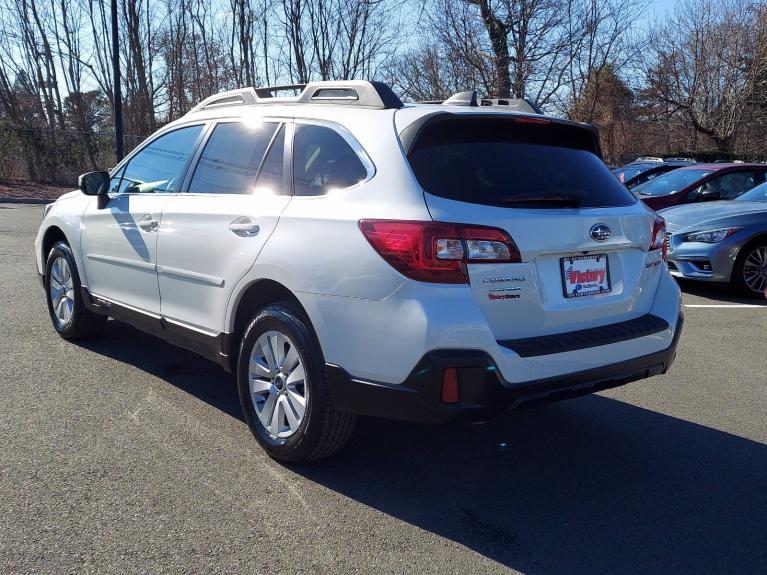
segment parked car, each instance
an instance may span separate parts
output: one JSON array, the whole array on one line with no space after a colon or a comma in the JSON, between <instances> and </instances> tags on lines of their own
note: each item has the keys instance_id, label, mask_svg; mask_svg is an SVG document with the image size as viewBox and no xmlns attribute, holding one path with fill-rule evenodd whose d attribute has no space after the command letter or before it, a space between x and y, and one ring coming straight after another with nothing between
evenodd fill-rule
<instances>
[{"instance_id":1,"label":"parked car","mask_svg":"<svg viewBox=\"0 0 767 575\"><path fill-rule=\"evenodd\" d=\"M662 162L646 162L634 164L630 164L614 172L618 178L627 188L632 189L663 174L684 166L694 165L694 161L673 159L675 160L665 160Z\"/></svg>"},{"instance_id":2,"label":"parked car","mask_svg":"<svg viewBox=\"0 0 767 575\"><path fill-rule=\"evenodd\" d=\"M764 298L767 294L767 183L763 183L729 201L671 207L660 212L666 220L668 232L669 267L672 274L678 277L692 280L728 284L742 295Z\"/></svg>"},{"instance_id":3,"label":"parked car","mask_svg":"<svg viewBox=\"0 0 767 575\"><path fill-rule=\"evenodd\" d=\"M112 171L83 174L79 189L47 207L34 247L54 330L69 340L99 335L109 315L213 359L235 374L245 421L268 454L287 461L307 461L331 454L345 444L357 414L425 421L485 420L506 409L577 396L665 372L671 364L682 324L679 289L665 265L665 224L612 176L601 159L598 132L591 126L477 102L476 95L459 95L442 104L404 105L386 84L351 81L310 83L295 97L277 97L283 88L250 88L214 95L146 140Z\"/></svg>"},{"instance_id":4,"label":"parked car","mask_svg":"<svg viewBox=\"0 0 767 575\"><path fill-rule=\"evenodd\" d=\"M658 210L676 205L707 201L731 199L765 181L767 166L758 164L695 164L695 165L679 168L636 187L633 190L651 209Z\"/></svg>"}]
</instances>

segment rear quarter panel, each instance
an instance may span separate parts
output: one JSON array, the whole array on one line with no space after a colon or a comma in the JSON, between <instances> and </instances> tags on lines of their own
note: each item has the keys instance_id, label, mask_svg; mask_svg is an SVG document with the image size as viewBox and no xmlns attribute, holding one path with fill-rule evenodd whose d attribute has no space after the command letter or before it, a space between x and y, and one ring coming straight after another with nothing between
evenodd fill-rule
<instances>
[{"instance_id":1,"label":"rear quarter panel","mask_svg":"<svg viewBox=\"0 0 767 575\"><path fill-rule=\"evenodd\" d=\"M275 230L252 267L238 283L230 300L227 315L227 329L231 330L239 294L250 285L261 279L271 279L285 286L304 303L302 294L374 300L384 299L396 291L405 281L372 247L359 229L359 219L431 220L423 196L405 161L394 129L392 113L378 111L365 114L351 114L342 124L357 140L364 149L374 166L374 175L366 181L346 189L319 196L294 196L282 214ZM321 318L311 317L322 343Z\"/></svg>"}]
</instances>

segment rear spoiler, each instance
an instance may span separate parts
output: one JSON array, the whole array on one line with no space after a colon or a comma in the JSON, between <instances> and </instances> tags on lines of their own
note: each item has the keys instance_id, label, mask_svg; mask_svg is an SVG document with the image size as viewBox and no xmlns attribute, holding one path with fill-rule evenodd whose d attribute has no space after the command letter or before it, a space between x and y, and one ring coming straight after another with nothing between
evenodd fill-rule
<instances>
[{"instance_id":1,"label":"rear spoiler","mask_svg":"<svg viewBox=\"0 0 767 575\"><path fill-rule=\"evenodd\" d=\"M497 118L501 120L517 121L528 123L544 123L561 126L565 126L589 132L592 140L594 154L603 159L598 128L593 125L537 114L489 113L485 112L469 113L457 113L445 111L436 111L419 118L404 128L399 134L400 141L406 156L409 156L416 142L425 129L441 121Z\"/></svg>"}]
</instances>

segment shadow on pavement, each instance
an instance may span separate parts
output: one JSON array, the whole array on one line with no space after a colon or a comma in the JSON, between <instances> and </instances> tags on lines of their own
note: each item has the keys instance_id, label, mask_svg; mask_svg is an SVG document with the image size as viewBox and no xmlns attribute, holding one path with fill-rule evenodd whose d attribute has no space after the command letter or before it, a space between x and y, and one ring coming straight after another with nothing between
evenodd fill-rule
<instances>
[{"instance_id":1,"label":"shadow on pavement","mask_svg":"<svg viewBox=\"0 0 767 575\"><path fill-rule=\"evenodd\" d=\"M601 396L588 397L504 416L482 426L431 426L361 418L351 442L341 453L327 460L293 468L294 472L365 505L467 547L506 566L534 575L674 573L764 573L767 565L767 445ZM232 379L215 364L116 322L110 322L104 338L86 344L87 348L152 373L235 418L243 420ZM449 560L449 549L435 561Z\"/></svg>"},{"instance_id":2,"label":"shadow on pavement","mask_svg":"<svg viewBox=\"0 0 767 575\"><path fill-rule=\"evenodd\" d=\"M763 298L746 298L740 297L732 293L726 286L722 286L687 280L676 278L676 280L684 294L694 295L724 303L732 303L758 305L762 305L767 306L767 299Z\"/></svg>"},{"instance_id":3,"label":"shadow on pavement","mask_svg":"<svg viewBox=\"0 0 767 575\"><path fill-rule=\"evenodd\" d=\"M74 343L87 349L118 361L132 365L165 381L211 405L237 419L244 421L232 375L228 374L217 364L189 351L174 346L156 337L140 331L125 323L110 320L103 335L98 338Z\"/></svg>"},{"instance_id":4,"label":"shadow on pavement","mask_svg":"<svg viewBox=\"0 0 767 575\"><path fill-rule=\"evenodd\" d=\"M294 469L302 475L373 508L464 545L485 556L527 574L754 573L767 569L767 446L706 427L597 395L504 416L482 426L436 427L363 419L349 446L333 459Z\"/></svg>"}]
</instances>

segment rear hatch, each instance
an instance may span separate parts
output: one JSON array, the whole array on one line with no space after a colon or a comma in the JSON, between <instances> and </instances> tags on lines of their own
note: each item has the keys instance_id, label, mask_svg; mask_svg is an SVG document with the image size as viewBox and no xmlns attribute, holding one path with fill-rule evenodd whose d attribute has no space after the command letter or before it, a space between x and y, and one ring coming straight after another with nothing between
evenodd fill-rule
<instances>
[{"instance_id":1,"label":"rear hatch","mask_svg":"<svg viewBox=\"0 0 767 575\"><path fill-rule=\"evenodd\" d=\"M659 250L649 253L655 218L611 173L601 159L597 134L590 127L541 117L504 114L464 114L438 113L405 129L400 136L414 174L423 189L428 208L435 221L490 226L506 231L521 253L521 263L469 263L468 268L472 293L498 340L502 340L560 333L625 321L647 314L653 302L661 267Z\"/></svg>"}]
</instances>

